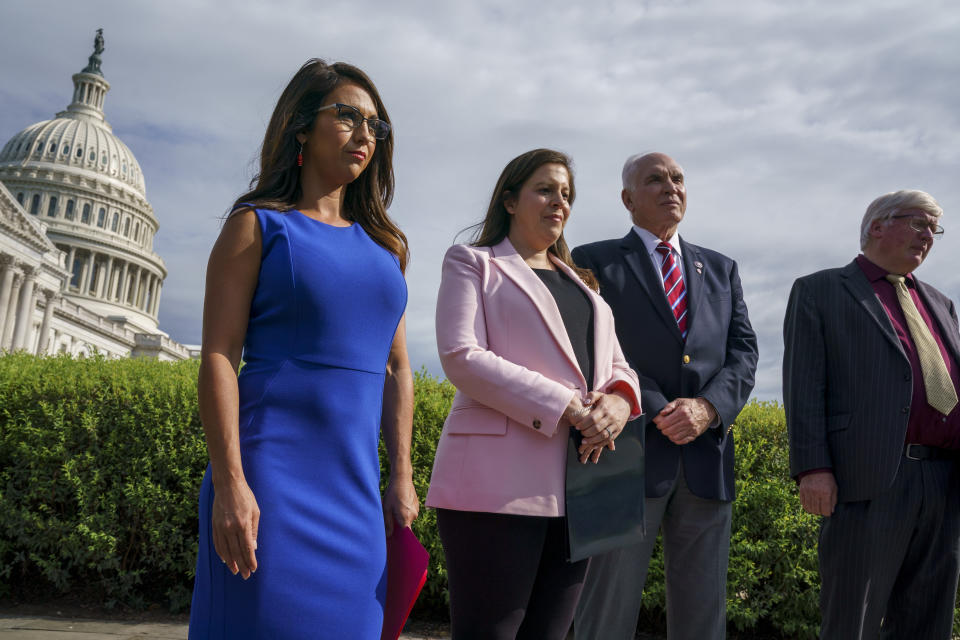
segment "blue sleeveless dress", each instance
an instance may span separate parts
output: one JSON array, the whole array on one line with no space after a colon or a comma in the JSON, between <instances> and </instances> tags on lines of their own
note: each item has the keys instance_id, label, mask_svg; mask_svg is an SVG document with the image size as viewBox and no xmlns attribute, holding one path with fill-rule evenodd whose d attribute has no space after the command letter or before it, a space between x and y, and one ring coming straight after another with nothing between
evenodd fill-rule
<instances>
[{"instance_id":1,"label":"blue sleeveless dress","mask_svg":"<svg viewBox=\"0 0 960 640\"><path fill-rule=\"evenodd\" d=\"M230 573L216 554L212 540L211 513L214 493L208 466L200 493L200 539L189 631L190 639L294 639L342 638L375 640L380 637L386 584L385 540L379 483L378 443L386 362L392 341L406 304L407 289L396 257L371 239L358 223L346 228L327 225L297 212L255 211L262 233L262 260L244 347L245 365L239 374L239 430L243 470L261 511L257 548L258 570L247 581Z\"/></svg>"}]
</instances>

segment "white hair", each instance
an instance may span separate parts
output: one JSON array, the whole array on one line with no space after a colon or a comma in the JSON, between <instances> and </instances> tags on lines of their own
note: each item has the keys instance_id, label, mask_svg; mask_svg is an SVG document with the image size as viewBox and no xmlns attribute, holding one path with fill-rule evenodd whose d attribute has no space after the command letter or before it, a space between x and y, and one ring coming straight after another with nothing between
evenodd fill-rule
<instances>
[{"instance_id":1,"label":"white hair","mask_svg":"<svg viewBox=\"0 0 960 640\"><path fill-rule=\"evenodd\" d=\"M900 212L911 209L919 209L939 219L943 215L943 210L934 198L926 192L917 190L900 190L885 194L875 199L867 208L861 223L860 245L861 249L865 248L870 238L869 231L874 221L889 220Z\"/></svg>"},{"instance_id":2,"label":"white hair","mask_svg":"<svg viewBox=\"0 0 960 640\"><path fill-rule=\"evenodd\" d=\"M640 160L650 153L643 152L629 156L624 163L622 171L622 185L624 189L629 189L632 184L633 179L636 172L637 165Z\"/></svg>"}]
</instances>

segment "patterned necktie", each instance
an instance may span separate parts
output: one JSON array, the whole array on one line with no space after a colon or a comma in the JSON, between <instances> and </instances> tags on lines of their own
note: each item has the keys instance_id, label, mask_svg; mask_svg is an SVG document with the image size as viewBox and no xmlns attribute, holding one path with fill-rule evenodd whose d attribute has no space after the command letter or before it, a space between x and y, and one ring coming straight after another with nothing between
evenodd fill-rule
<instances>
[{"instance_id":1,"label":"patterned necktie","mask_svg":"<svg viewBox=\"0 0 960 640\"><path fill-rule=\"evenodd\" d=\"M905 284L905 277L889 273L885 278L892 283L907 322L908 328L919 358L928 404L944 415L948 415L959 401L941 352L929 328L920 314Z\"/></svg>"},{"instance_id":2,"label":"patterned necktie","mask_svg":"<svg viewBox=\"0 0 960 640\"><path fill-rule=\"evenodd\" d=\"M661 274L667 299L673 313L682 336L685 340L687 333L687 311L686 292L680 268L675 259L673 248L669 243L661 242L655 249L663 258L661 269Z\"/></svg>"}]
</instances>

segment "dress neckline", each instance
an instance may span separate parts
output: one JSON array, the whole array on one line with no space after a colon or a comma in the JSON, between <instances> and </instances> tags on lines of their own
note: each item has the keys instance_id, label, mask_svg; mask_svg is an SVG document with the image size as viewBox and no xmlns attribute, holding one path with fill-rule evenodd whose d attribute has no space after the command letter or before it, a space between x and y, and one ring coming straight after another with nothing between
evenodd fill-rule
<instances>
[{"instance_id":1,"label":"dress neckline","mask_svg":"<svg viewBox=\"0 0 960 640\"><path fill-rule=\"evenodd\" d=\"M295 212L304 218L309 220L313 222L324 226L329 228L338 229L349 229L353 227L356 223L352 221L349 225L343 226L330 224L317 219L307 215L301 211L297 209L293 209L290 211Z\"/></svg>"}]
</instances>

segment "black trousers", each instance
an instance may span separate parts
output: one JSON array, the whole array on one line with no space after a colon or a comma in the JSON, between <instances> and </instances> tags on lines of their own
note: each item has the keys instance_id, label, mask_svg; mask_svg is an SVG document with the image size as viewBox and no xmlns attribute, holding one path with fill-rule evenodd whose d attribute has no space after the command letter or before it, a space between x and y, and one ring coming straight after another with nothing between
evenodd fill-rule
<instances>
[{"instance_id":1,"label":"black trousers","mask_svg":"<svg viewBox=\"0 0 960 640\"><path fill-rule=\"evenodd\" d=\"M904 458L892 486L882 494L871 500L838 504L833 515L822 520L819 545L821 580L821 638L825 640L885 639L950 640L954 606L960 569L960 476L957 463L947 460L912 460Z\"/></svg>"},{"instance_id":2,"label":"black trousers","mask_svg":"<svg viewBox=\"0 0 960 640\"><path fill-rule=\"evenodd\" d=\"M564 640L571 625L589 561L566 562L565 519L437 509L438 527L446 558L450 596L452 640Z\"/></svg>"}]
</instances>

